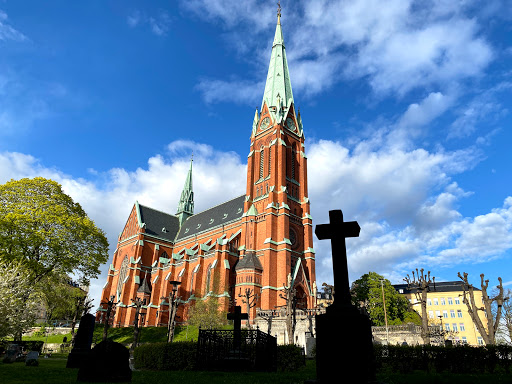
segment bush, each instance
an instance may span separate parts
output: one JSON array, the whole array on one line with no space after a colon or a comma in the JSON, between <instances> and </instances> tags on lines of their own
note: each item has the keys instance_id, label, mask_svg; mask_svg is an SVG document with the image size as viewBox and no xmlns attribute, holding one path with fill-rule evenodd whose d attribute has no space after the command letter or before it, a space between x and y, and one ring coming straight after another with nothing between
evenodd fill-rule
<instances>
[{"instance_id":1,"label":"bush","mask_svg":"<svg viewBox=\"0 0 512 384\"><path fill-rule=\"evenodd\" d=\"M140 369L163 370L193 370L195 365L197 346L196 342L176 342L172 343L154 343L141 345L134 350L134 362L135 368Z\"/></svg>"},{"instance_id":2,"label":"bush","mask_svg":"<svg viewBox=\"0 0 512 384\"><path fill-rule=\"evenodd\" d=\"M294 345L279 345L277 348L277 367L279 371L295 371L305 365L305 356L302 348Z\"/></svg>"},{"instance_id":3,"label":"bush","mask_svg":"<svg viewBox=\"0 0 512 384\"><path fill-rule=\"evenodd\" d=\"M504 373L512 373L512 347L504 345L475 347L469 346L457 346L449 347L425 345L421 346L395 346L375 345L375 352L377 367L377 371L384 371L400 373L409 373L416 370L428 372L450 372L455 374L464 373L493 373L497 371Z\"/></svg>"}]
</instances>

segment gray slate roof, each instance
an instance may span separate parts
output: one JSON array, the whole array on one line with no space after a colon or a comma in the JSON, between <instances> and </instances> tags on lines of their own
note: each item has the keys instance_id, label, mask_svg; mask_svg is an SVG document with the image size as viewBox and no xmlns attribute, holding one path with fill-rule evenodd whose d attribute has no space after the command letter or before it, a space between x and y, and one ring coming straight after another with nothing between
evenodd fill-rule
<instances>
[{"instance_id":1,"label":"gray slate roof","mask_svg":"<svg viewBox=\"0 0 512 384\"><path fill-rule=\"evenodd\" d=\"M141 221L146 224L146 234L155 236L174 242L174 241L179 230L179 220L176 216L159 211L139 204L139 209L141 217ZM163 231L164 227L166 231Z\"/></svg>"},{"instance_id":2,"label":"gray slate roof","mask_svg":"<svg viewBox=\"0 0 512 384\"><path fill-rule=\"evenodd\" d=\"M243 214L243 210L245 199L245 195L242 195L233 199L194 215L189 217L183 224L175 240L178 241L187 237L212 228L241 218Z\"/></svg>"},{"instance_id":3,"label":"gray slate roof","mask_svg":"<svg viewBox=\"0 0 512 384\"><path fill-rule=\"evenodd\" d=\"M263 269L262 265L258 258L255 254L254 252L247 252L243 259L239 260L235 266L235 270L248 269L253 269L262 271Z\"/></svg>"},{"instance_id":4,"label":"gray slate roof","mask_svg":"<svg viewBox=\"0 0 512 384\"><path fill-rule=\"evenodd\" d=\"M434 284L431 284L429 292L453 292L462 291L462 281L451 281L447 282L436 282L434 290ZM408 284L397 284L392 286L397 290L402 289L405 294L412 293L416 292L416 289L412 288L413 289L408 289ZM480 291L480 289L474 286L474 291Z\"/></svg>"}]
</instances>

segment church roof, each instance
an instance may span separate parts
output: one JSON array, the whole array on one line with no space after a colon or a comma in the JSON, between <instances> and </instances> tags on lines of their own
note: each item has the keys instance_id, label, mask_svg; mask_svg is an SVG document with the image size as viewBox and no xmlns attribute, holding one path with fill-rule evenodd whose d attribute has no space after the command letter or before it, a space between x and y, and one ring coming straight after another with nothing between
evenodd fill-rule
<instances>
[{"instance_id":1,"label":"church roof","mask_svg":"<svg viewBox=\"0 0 512 384\"><path fill-rule=\"evenodd\" d=\"M248 269L253 269L262 271L263 269L262 265L258 258L255 254L254 252L247 252L243 259L239 260L235 267L235 270Z\"/></svg>"},{"instance_id":2,"label":"church roof","mask_svg":"<svg viewBox=\"0 0 512 384\"><path fill-rule=\"evenodd\" d=\"M139 204L139 209L141 222L145 224L145 234L151 235L165 239L173 242L179 230L179 220L176 216L153 209Z\"/></svg>"},{"instance_id":3,"label":"church roof","mask_svg":"<svg viewBox=\"0 0 512 384\"><path fill-rule=\"evenodd\" d=\"M176 238L177 241L215 227L241 218L243 214L243 210L245 199L245 194L240 196L187 218L183 223L179 232Z\"/></svg>"}]
</instances>

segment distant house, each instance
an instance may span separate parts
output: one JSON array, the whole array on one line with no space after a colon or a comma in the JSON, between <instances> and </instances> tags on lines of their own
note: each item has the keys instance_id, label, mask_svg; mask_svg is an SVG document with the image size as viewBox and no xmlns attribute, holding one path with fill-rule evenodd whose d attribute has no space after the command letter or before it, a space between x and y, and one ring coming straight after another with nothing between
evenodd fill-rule
<instances>
[{"instance_id":1,"label":"distant house","mask_svg":"<svg viewBox=\"0 0 512 384\"><path fill-rule=\"evenodd\" d=\"M484 345L483 339L473 322L469 314L467 307L463 302L463 286L461 281L451 281L447 282L437 282L431 285L430 289L427 294L427 313L430 325L439 325L446 332L445 337L455 343L474 345ZM416 297L416 289L409 289L407 284L393 285L399 294L403 294L409 301L413 309L421 316L422 313L420 303ZM474 294L476 305L483 304L482 291L474 286ZM483 311L479 311L479 315L485 327L487 328L486 314Z\"/></svg>"}]
</instances>

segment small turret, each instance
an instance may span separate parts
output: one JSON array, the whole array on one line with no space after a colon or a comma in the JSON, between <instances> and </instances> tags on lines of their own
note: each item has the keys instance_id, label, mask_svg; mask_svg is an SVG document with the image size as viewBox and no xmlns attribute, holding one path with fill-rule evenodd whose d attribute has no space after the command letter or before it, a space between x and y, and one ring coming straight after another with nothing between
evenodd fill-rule
<instances>
[{"instance_id":1,"label":"small turret","mask_svg":"<svg viewBox=\"0 0 512 384\"><path fill-rule=\"evenodd\" d=\"M178 206L176 216L178 216L179 220L180 227L187 218L193 215L194 207L193 191L192 176L192 168L193 158L191 158L189 170L187 176L183 190L181 194L180 200Z\"/></svg>"}]
</instances>

